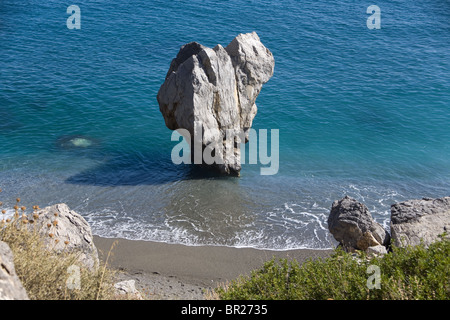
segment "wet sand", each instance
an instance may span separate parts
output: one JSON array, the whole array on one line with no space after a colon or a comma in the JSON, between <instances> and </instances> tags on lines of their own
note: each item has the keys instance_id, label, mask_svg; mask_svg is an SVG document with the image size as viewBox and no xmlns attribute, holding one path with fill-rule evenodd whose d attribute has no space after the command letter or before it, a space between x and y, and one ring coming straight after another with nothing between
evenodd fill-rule
<instances>
[{"instance_id":1,"label":"wet sand","mask_svg":"<svg viewBox=\"0 0 450 320\"><path fill-rule=\"evenodd\" d=\"M261 250L250 248L236 248L217 246L189 246L145 241L105 238L94 236L94 242L99 251L100 260L104 261L111 248L111 255L108 261L109 266L120 271L119 280L125 280L132 279L136 280L136 287L144 292L149 299L181 299L190 300L205 299L205 293L220 285L237 278L241 275L248 275L251 271L260 267L267 261L273 258L281 258L296 259L300 264L309 258L326 257L333 251L329 250L320 250L302 249L282 251Z\"/></svg>"}]
</instances>

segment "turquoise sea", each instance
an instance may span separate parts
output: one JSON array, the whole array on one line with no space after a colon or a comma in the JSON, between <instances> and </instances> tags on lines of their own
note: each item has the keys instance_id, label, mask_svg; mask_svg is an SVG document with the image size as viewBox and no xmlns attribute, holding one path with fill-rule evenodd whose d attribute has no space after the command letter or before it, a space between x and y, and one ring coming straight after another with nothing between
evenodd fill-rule
<instances>
[{"instance_id":1,"label":"turquoise sea","mask_svg":"<svg viewBox=\"0 0 450 320\"><path fill-rule=\"evenodd\" d=\"M448 0L307 1L197 0L182 1L126 0L29 1L0 0L0 189L0 199L9 213L18 196L28 208L64 202L87 219L96 235L196 245L204 244L277 249L308 248L324 249L335 245L326 222L333 201L349 195L366 204L376 220L389 228L390 204L407 199L450 196L450 4ZM156 98L171 61L183 44L193 41L212 47L219 43L225 46L238 34L256 31L264 44L275 56L275 74L263 88L257 100L258 112L253 125L255 129L280 129L279 174L262 177L259 165L244 165L239 178L215 177L187 166L176 166L171 161L171 131L166 128ZM68 29L66 25L69 5L78 5L81 11L81 29ZM366 23L370 4L381 8L381 29L369 29ZM88 146L68 147L66 142L75 137L87 137L93 143Z\"/></svg>"}]
</instances>

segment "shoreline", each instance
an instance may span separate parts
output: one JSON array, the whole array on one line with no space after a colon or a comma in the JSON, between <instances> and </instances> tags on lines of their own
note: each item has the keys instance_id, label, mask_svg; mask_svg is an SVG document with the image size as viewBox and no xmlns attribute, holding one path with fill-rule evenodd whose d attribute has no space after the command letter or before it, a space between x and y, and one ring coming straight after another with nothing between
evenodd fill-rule
<instances>
[{"instance_id":1,"label":"shoreline","mask_svg":"<svg viewBox=\"0 0 450 320\"><path fill-rule=\"evenodd\" d=\"M333 250L298 249L281 251L247 248L238 248L222 246L189 246L181 244L173 244L139 240L131 240L119 238L105 238L94 235L94 242L99 252L100 259L103 263L111 249L111 254L108 260L108 267L119 271L118 280L135 280L137 289L146 293L150 299L175 299L192 300L205 299L204 293L213 289L220 285L237 278L241 275L249 275L251 271L261 267L265 262L274 258L278 259L282 258L295 259L301 264L309 258L328 257Z\"/></svg>"}]
</instances>

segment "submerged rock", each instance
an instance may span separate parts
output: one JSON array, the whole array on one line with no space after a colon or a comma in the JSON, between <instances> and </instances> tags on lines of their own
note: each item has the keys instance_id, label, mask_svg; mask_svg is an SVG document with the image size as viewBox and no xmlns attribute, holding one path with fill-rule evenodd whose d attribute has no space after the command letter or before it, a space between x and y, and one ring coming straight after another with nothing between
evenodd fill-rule
<instances>
[{"instance_id":1,"label":"submerged rock","mask_svg":"<svg viewBox=\"0 0 450 320\"><path fill-rule=\"evenodd\" d=\"M344 198L333 203L330 214L328 218L328 226L329 230L337 241L347 250L351 251L356 249L365 251L370 247L381 246L388 246L390 242L390 235L380 224L374 221L367 207L363 204L345 195Z\"/></svg>"},{"instance_id":2,"label":"submerged rock","mask_svg":"<svg viewBox=\"0 0 450 320\"><path fill-rule=\"evenodd\" d=\"M261 42L257 33L239 34L225 49L220 44L211 49L195 42L189 43L181 47L176 58L172 60L169 70L157 96L158 102L167 127L172 130L185 129L190 135L186 137L191 147L191 155L194 160L195 154L194 147L195 143L194 138L196 133L200 143L202 156L205 148L212 148L211 155L216 161L209 165L218 169L222 173L230 175L238 175L241 169L240 144L248 141L248 131L257 112L256 99L263 85L272 77L274 70L274 59L272 54ZM226 143L226 135L237 136L236 140L230 144ZM201 159L193 163L206 164ZM203 137L198 137L199 132Z\"/></svg>"},{"instance_id":3,"label":"submerged rock","mask_svg":"<svg viewBox=\"0 0 450 320\"><path fill-rule=\"evenodd\" d=\"M391 208L391 232L394 245L401 247L412 245L418 245L422 242L426 247L435 241L439 240L439 236L450 231L450 197L445 197L436 199L426 198L419 200L410 200L392 205Z\"/></svg>"}]
</instances>

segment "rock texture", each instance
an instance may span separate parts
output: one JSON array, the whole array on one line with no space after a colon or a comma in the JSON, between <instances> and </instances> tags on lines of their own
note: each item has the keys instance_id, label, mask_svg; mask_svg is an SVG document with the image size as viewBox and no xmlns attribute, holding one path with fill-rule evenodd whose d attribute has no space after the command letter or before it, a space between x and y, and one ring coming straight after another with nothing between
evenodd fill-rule
<instances>
[{"instance_id":1,"label":"rock texture","mask_svg":"<svg viewBox=\"0 0 450 320\"><path fill-rule=\"evenodd\" d=\"M382 245L387 246L390 240L390 235L380 224L374 221L367 207L363 204L347 196L342 199L333 203L330 214L328 218L328 226L329 230L337 241L347 250L351 251L355 249L364 251L371 247Z\"/></svg>"},{"instance_id":2,"label":"rock texture","mask_svg":"<svg viewBox=\"0 0 450 320\"><path fill-rule=\"evenodd\" d=\"M394 245L402 247L410 245L418 245L422 241L426 246L439 239L439 235L450 231L450 197L445 197L436 199L424 198L420 200L410 200L392 205L391 208L391 232Z\"/></svg>"},{"instance_id":3,"label":"rock texture","mask_svg":"<svg viewBox=\"0 0 450 320\"><path fill-rule=\"evenodd\" d=\"M8 245L4 242L0 241L0 300L29 300L28 296L19 279L15 272L12 252Z\"/></svg>"},{"instance_id":4,"label":"rock texture","mask_svg":"<svg viewBox=\"0 0 450 320\"><path fill-rule=\"evenodd\" d=\"M39 217L36 219L30 215L29 220L35 220L31 227L38 227L47 245L50 249L58 251L69 250L80 254L80 262L92 270L98 265L99 261L97 249L93 241L92 232L90 226L82 216L72 210L65 204L58 204L44 208L37 212Z\"/></svg>"},{"instance_id":5,"label":"rock texture","mask_svg":"<svg viewBox=\"0 0 450 320\"><path fill-rule=\"evenodd\" d=\"M224 174L233 175L238 175L241 169L240 154L240 142L248 141L248 131L257 112L256 99L263 85L272 77L274 70L274 59L272 54L261 42L257 33L239 34L225 49L220 44L212 49L195 42L182 46L177 56L172 62L169 70L157 96L158 102L167 127L172 130L185 129L189 132L190 137L186 137L191 146L191 154L194 160L195 154L194 145L195 123L202 125L199 132L204 134L201 141L202 153L207 147L214 148L213 156L215 160L210 166L217 168ZM237 136L235 143L227 144L225 140L227 134Z\"/></svg>"},{"instance_id":6,"label":"rock texture","mask_svg":"<svg viewBox=\"0 0 450 320\"><path fill-rule=\"evenodd\" d=\"M130 280L126 280L115 283L114 285L116 292L116 294L121 295L129 296L130 297L139 300L143 300L143 298L141 294L136 288L135 284L135 280L131 279Z\"/></svg>"},{"instance_id":7,"label":"rock texture","mask_svg":"<svg viewBox=\"0 0 450 320\"><path fill-rule=\"evenodd\" d=\"M383 245L379 245L375 246L372 246L367 248L366 253L371 254L378 256L380 256L386 254L387 254L387 250L385 246Z\"/></svg>"}]
</instances>

